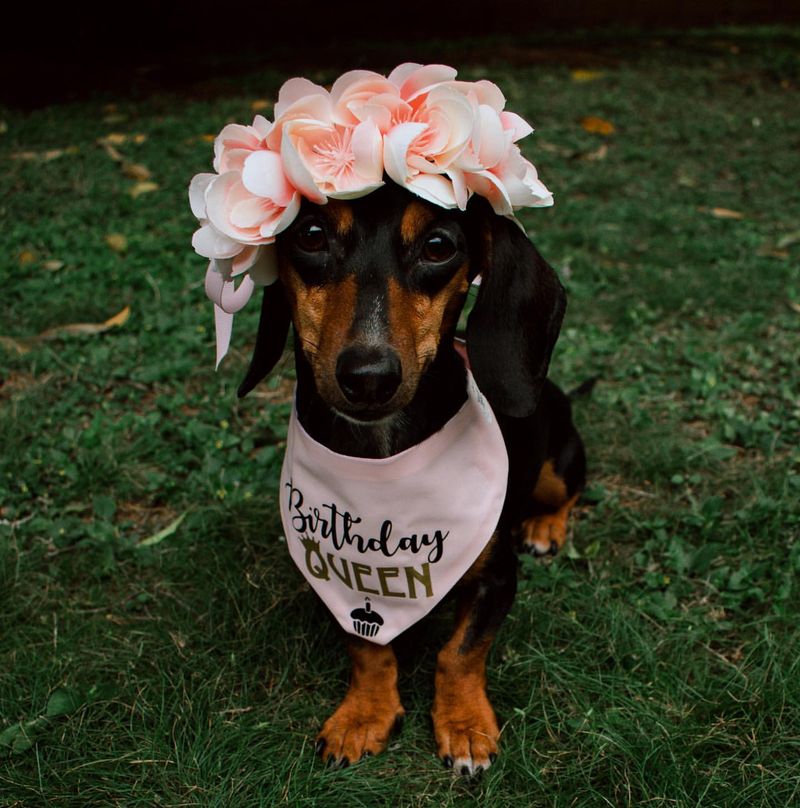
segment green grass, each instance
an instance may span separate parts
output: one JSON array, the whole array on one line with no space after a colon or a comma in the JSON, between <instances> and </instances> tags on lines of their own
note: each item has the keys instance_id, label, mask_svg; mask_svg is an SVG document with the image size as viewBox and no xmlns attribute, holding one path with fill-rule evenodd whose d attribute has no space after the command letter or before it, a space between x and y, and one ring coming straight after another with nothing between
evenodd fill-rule
<instances>
[{"instance_id":1,"label":"green grass","mask_svg":"<svg viewBox=\"0 0 800 808\"><path fill-rule=\"evenodd\" d=\"M493 49L449 45L444 55L469 77L488 75L506 89L510 105L538 126L526 149L557 198L555 208L526 213L523 220L570 290L570 305L551 374L566 387L598 374L594 396L575 408L591 464L590 506L574 524L570 551L548 566L523 558L519 596L491 654L489 689L503 726L502 757L477 783L457 780L436 761L429 719L435 651L447 635L449 615L437 615L401 645L406 726L387 753L343 771L326 770L313 756L313 735L344 692L348 669L333 629L281 546L275 495L287 418L290 368L241 403L235 397L257 321L257 305L238 317L232 357L214 374L211 311L202 291L203 263L188 246L193 224L186 197L188 179L211 164L208 135L229 119L247 121L252 99L272 97L285 76L277 71L244 75L236 92L211 100L174 93L0 113L1 249L0 335L20 339L69 322L100 322L130 305L129 322L102 334L45 340L21 355L6 341L0 353L0 803L11 806L462 806L787 806L800 803L800 590L800 311L800 161L794 108L800 74L797 30L703 31L653 40L583 39L571 66L602 67L597 80L576 83L558 56L539 63L483 59ZM149 166L159 190L133 199L119 167L95 141L113 131L147 137L118 147L128 160ZM578 120L587 114L609 119L617 131L606 138L583 131ZM71 149L50 161L20 159L19 152ZM126 236L127 251L115 253L104 240L112 232ZM181 524L155 543L140 545L184 515ZM714 208L738 210L743 218L717 218Z\"/></svg>"}]
</instances>

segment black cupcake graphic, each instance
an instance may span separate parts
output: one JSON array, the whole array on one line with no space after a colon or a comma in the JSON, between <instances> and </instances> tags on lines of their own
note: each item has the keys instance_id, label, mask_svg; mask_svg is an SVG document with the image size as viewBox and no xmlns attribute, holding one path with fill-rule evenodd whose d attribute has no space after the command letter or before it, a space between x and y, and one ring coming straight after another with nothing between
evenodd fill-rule
<instances>
[{"instance_id":1,"label":"black cupcake graphic","mask_svg":"<svg viewBox=\"0 0 800 808\"><path fill-rule=\"evenodd\" d=\"M364 637L374 637L378 632L384 621L380 614L371 610L371 606L369 598L365 598L365 607L353 610L350 615L353 621L353 625L357 634Z\"/></svg>"}]
</instances>

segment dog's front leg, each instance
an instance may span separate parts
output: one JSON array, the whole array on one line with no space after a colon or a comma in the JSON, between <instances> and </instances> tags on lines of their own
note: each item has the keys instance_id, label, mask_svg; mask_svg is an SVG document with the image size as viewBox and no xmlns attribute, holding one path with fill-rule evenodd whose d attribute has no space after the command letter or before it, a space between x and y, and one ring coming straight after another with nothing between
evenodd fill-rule
<instances>
[{"instance_id":1,"label":"dog's front leg","mask_svg":"<svg viewBox=\"0 0 800 808\"><path fill-rule=\"evenodd\" d=\"M495 634L513 602L516 588L516 558L511 548L510 537L501 537L493 542L487 559L479 558L465 579L463 592L459 595L455 632L438 655L435 679L435 694L432 715L438 754L446 766L466 776L488 768L497 757L499 729L493 708L486 693L486 657Z\"/></svg>"},{"instance_id":2,"label":"dog's front leg","mask_svg":"<svg viewBox=\"0 0 800 808\"><path fill-rule=\"evenodd\" d=\"M347 695L334 713L324 724L317 738L317 752L329 763L344 767L366 756L380 753L386 746L392 730L399 725L405 712L400 700L397 687L398 673L397 661L391 646L380 646L355 637L348 637L347 646L352 662L350 685Z\"/></svg>"}]
</instances>

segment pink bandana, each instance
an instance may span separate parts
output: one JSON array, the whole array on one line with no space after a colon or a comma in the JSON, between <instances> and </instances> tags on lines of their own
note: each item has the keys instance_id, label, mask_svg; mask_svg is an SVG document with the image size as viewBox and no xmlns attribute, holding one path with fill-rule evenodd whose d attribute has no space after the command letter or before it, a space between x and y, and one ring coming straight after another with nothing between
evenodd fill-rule
<instances>
[{"instance_id":1,"label":"pink bandana","mask_svg":"<svg viewBox=\"0 0 800 808\"><path fill-rule=\"evenodd\" d=\"M505 498L508 463L503 437L490 407L468 373L468 400L441 430L415 446L385 459L363 459L334 453L311 438L292 412L281 480L280 508L288 547L293 560L344 630L384 646L423 617L452 589L484 549L496 528Z\"/></svg>"}]
</instances>

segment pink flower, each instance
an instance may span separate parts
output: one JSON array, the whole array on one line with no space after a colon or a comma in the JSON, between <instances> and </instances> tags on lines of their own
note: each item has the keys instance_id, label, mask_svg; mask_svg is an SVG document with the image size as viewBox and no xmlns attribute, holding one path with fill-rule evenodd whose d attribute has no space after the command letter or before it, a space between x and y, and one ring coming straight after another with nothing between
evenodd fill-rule
<instances>
[{"instance_id":1,"label":"pink flower","mask_svg":"<svg viewBox=\"0 0 800 808\"><path fill-rule=\"evenodd\" d=\"M511 216L516 209L529 206L538 207L553 205L553 195L539 179L535 167L524 158L516 145L512 145L504 159L490 169L464 174L466 184L470 190L486 198L498 215Z\"/></svg>"},{"instance_id":2,"label":"pink flower","mask_svg":"<svg viewBox=\"0 0 800 808\"><path fill-rule=\"evenodd\" d=\"M332 107L332 120L337 124L345 126L354 126L372 117L363 113L363 107L375 98L385 100L377 103L376 112L385 104L390 105L392 100L401 101L397 87L385 77L372 71L357 70L344 73L332 86L330 95Z\"/></svg>"},{"instance_id":3,"label":"pink flower","mask_svg":"<svg viewBox=\"0 0 800 808\"><path fill-rule=\"evenodd\" d=\"M325 125L316 121L294 120L284 125L281 152L284 167L290 182L303 196L318 204L324 204L327 198L350 199L365 195L383 184L383 144L379 128L371 121L365 121L354 126Z\"/></svg>"},{"instance_id":4,"label":"pink flower","mask_svg":"<svg viewBox=\"0 0 800 808\"><path fill-rule=\"evenodd\" d=\"M287 227L297 215L300 203L299 195L286 179L282 169L280 156L274 152L260 151L252 153L245 161L242 172L230 171L212 179L205 191L206 210L209 221L218 232L244 245L266 244L274 240L275 235Z\"/></svg>"},{"instance_id":5,"label":"pink flower","mask_svg":"<svg viewBox=\"0 0 800 808\"><path fill-rule=\"evenodd\" d=\"M214 173L197 174L189 186L190 207L201 224L191 239L196 252L210 259L205 288L215 305L218 364L229 346L233 315L248 301L255 287L273 282L277 276L274 238L296 218L302 196L317 204L325 204L328 198L349 199L363 196L383 185L384 170L393 181L426 200L446 208L466 208L471 193L486 197L497 214L511 216L519 207L552 205L552 195L539 179L534 166L523 157L516 143L534 131L521 117L505 109L506 98L492 81L457 81L455 69L444 65L400 64L386 77L371 71L356 70L343 74L329 90L304 78L292 78L281 87L272 123L258 114L251 125L228 124L214 141Z\"/></svg>"},{"instance_id":6,"label":"pink flower","mask_svg":"<svg viewBox=\"0 0 800 808\"><path fill-rule=\"evenodd\" d=\"M436 204L449 208L466 206L466 200L457 160L469 143L475 126L475 110L469 98L454 89L441 85L433 88L413 107L410 103L396 109L393 118L393 125L384 137L384 166L391 179L414 193Z\"/></svg>"},{"instance_id":7,"label":"pink flower","mask_svg":"<svg viewBox=\"0 0 800 808\"><path fill-rule=\"evenodd\" d=\"M300 120L308 123L315 122L327 125L332 123L332 108L330 95L326 89L304 78L293 78L284 83L279 92L279 97L274 107L275 122L267 138L267 144L270 149L277 152L281 152L284 130L293 121Z\"/></svg>"},{"instance_id":8,"label":"pink flower","mask_svg":"<svg viewBox=\"0 0 800 808\"><path fill-rule=\"evenodd\" d=\"M401 97L405 100L410 102L422 94L428 92L435 86L444 82L454 81L457 71L453 68L445 65L433 64L424 66L416 63L404 63L395 68L388 76L388 81L396 86Z\"/></svg>"},{"instance_id":9,"label":"pink flower","mask_svg":"<svg viewBox=\"0 0 800 808\"><path fill-rule=\"evenodd\" d=\"M251 126L232 124L225 126L215 140L214 147L214 168L216 172L221 174L233 170L241 170L245 159L254 151L266 148L265 141L273 125L261 115L256 115Z\"/></svg>"}]
</instances>

